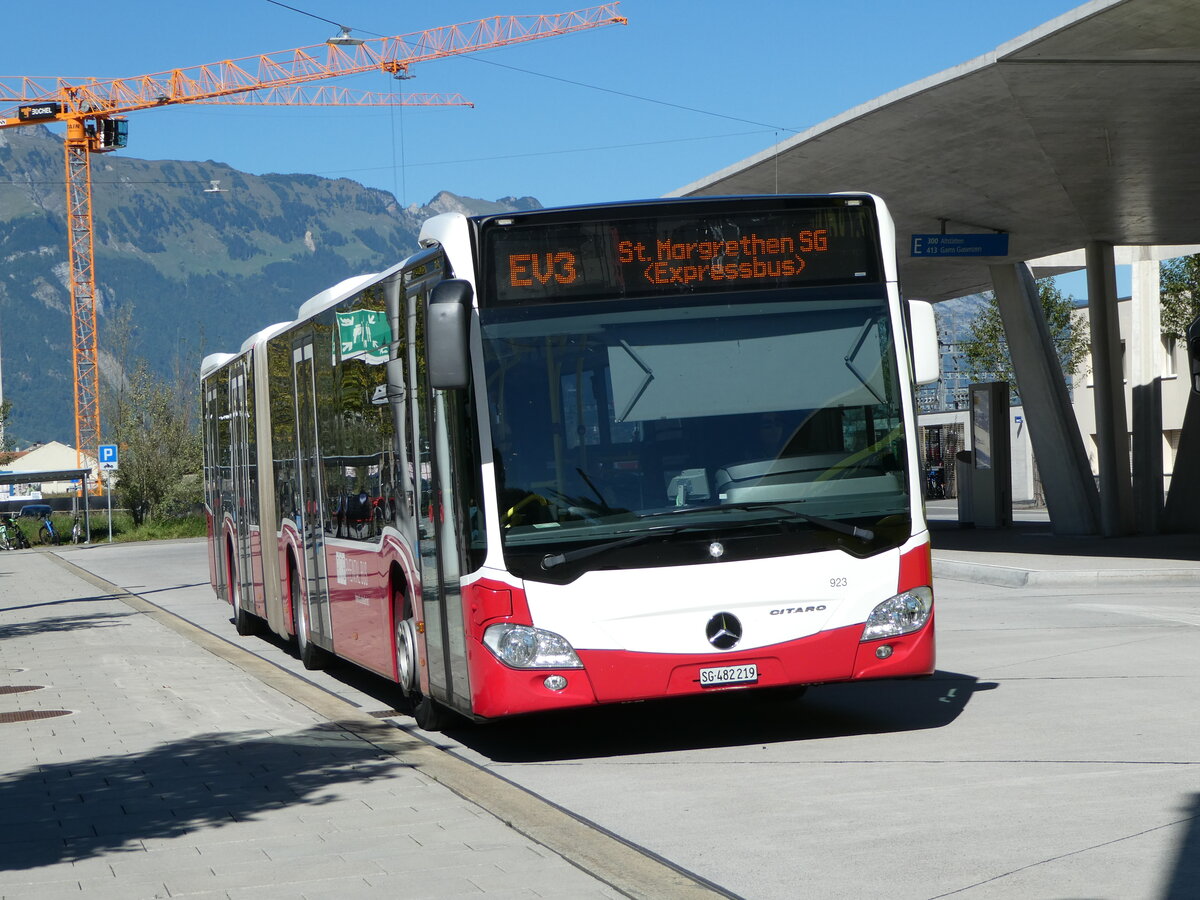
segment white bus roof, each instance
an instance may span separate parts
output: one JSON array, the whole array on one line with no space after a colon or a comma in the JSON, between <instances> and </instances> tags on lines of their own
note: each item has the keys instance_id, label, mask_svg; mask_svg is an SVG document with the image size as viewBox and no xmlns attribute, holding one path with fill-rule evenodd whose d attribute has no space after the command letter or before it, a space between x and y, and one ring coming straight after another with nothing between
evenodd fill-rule
<instances>
[{"instance_id":1,"label":"white bus roof","mask_svg":"<svg viewBox=\"0 0 1200 900\"><path fill-rule=\"evenodd\" d=\"M267 327L252 335L244 341L239 352L244 353L261 341L264 341L284 331L293 324L289 321L285 321Z\"/></svg>"},{"instance_id":2,"label":"white bus roof","mask_svg":"<svg viewBox=\"0 0 1200 900\"><path fill-rule=\"evenodd\" d=\"M337 284L318 293L302 304L299 308L297 315L297 320L305 320L323 309L348 297L379 278L379 273L371 273L345 279Z\"/></svg>"},{"instance_id":3,"label":"white bus roof","mask_svg":"<svg viewBox=\"0 0 1200 900\"><path fill-rule=\"evenodd\" d=\"M200 378L205 378L232 360L236 358L238 354L228 353L213 353L204 357L200 366Z\"/></svg>"}]
</instances>

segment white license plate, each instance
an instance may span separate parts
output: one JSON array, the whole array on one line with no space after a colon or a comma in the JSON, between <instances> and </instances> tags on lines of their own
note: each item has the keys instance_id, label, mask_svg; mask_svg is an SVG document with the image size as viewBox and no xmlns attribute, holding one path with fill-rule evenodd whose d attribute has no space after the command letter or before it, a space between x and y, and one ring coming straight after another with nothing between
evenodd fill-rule
<instances>
[{"instance_id":1,"label":"white license plate","mask_svg":"<svg viewBox=\"0 0 1200 900\"><path fill-rule=\"evenodd\" d=\"M756 663L722 667L706 668L700 669L700 686L706 687L740 683L752 683L758 681L758 671Z\"/></svg>"}]
</instances>

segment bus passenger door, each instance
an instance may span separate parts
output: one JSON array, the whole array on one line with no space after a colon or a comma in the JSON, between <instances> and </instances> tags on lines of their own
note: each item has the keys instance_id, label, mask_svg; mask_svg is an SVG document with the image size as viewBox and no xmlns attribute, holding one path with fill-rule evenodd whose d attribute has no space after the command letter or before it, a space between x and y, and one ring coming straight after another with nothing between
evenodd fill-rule
<instances>
[{"instance_id":1,"label":"bus passenger door","mask_svg":"<svg viewBox=\"0 0 1200 900\"><path fill-rule=\"evenodd\" d=\"M249 448L247 396L247 378L244 361L239 360L232 366L229 388L229 407L231 450L231 466L233 502L235 572L228 573L231 583L236 579L237 588L233 596L242 609L255 614L250 532L252 503L249 480Z\"/></svg>"},{"instance_id":2,"label":"bus passenger door","mask_svg":"<svg viewBox=\"0 0 1200 900\"><path fill-rule=\"evenodd\" d=\"M410 352L422 358L412 358L408 369L416 468L418 541L422 588L422 603L429 696L462 712L470 712L471 694L468 678L466 636L461 590L468 524L462 521L460 490L474 476L459 472L459 439L456 424L458 405L469 401L455 393L431 390L424 361L424 321L429 291L439 279L441 266L434 263L408 282L406 297L410 333L420 336L409 344Z\"/></svg>"},{"instance_id":3,"label":"bus passenger door","mask_svg":"<svg viewBox=\"0 0 1200 900\"><path fill-rule=\"evenodd\" d=\"M301 602L306 604L309 641L326 649L332 649L332 633L327 585L322 502L322 472L317 435L317 419L313 337L309 335L298 340L293 348L293 380L296 404L296 422L300 523L304 548L305 588Z\"/></svg>"},{"instance_id":4,"label":"bus passenger door","mask_svg":"<svg viewBox=\"0 0 1200 900\"><path fill-rule=\"evenodd\" d=\"M220 407L218 385L223 373L219 373L204 382L204 484L209 552L210 582L218 596L224 597L225 583L223 544L223 531L221 511L220 466L221 451L220 434L220 423L225 411Z\"/></svg>"}]
</instances>

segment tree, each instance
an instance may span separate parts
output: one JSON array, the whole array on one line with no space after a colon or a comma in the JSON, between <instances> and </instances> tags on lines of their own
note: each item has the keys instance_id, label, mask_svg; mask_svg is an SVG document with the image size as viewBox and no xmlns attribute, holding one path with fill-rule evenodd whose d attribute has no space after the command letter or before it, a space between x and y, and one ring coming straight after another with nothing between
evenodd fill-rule
<instances>
[{"instance_id":1,"label":"tree","mask_svg":"<svg viewBox=\"0 0 1200 900\"><path fill-rule=\"evenodd\" d=\"M7 465L13 458L11 442L8 431L12 404L10 400L4 400L0 405L0 466Z\"/></svg>"},{"instance_id":2,"label":"tree","mask_svg":"<svg viewBox=\"0 0 1200 900\"><path fill-rule=\"evenodd\" d=\"M131 510L137 526L167 505L186 505L191 493L199 497L198 475L202 464L202 444L194 413L195 400L181 402L178 389L153 373L145 360L139 360L119 393L110 427L113 440L121 449L117 488L122 504Z\"/></svg>"},{"instance_id":3,"label":"tree","mask_svg":"<svg viewBox=\"0 0 1200 900\"><path fill-rule=\"evenodd\" d=\"M989 294L987 303L970 326L971 338L961 343L960 348L968 372L976 379L1006 381L1012 385L1014 399L1019 397L1019 388L1014 372L999 308L994 295ZM1075 315L1076 305L1074 298L1063 294L1050 278L1038 281L1040 303L1064 376L1068 379L1080 373L1090 351L1089 337L1086 325Z\"/></svg>"},{"instance_id":4,"label":"tree","mask_svg":"<svg viewBox=\"0 0 1200 900\"><path fill-rule=\"evenodd\" d=\"M132 305L126 305L110 314L105 333L105 348L114 364L106 373L103 421L108 442L118 444L121 464L114 484L120 502L131 511L135 524L140 526L146 518L183 512L201 502L202 440L200 434L194 358L197 354L185 339L179 343L165 378L153 370L148 361L132 351L138 326Z\"/></svg>"},{"instance_id":5,"label":"tree","mask_svg":"<svg viewBox=\"0 0 1200 900\"><path fill-rule=\"evenodd\" d=\"M1200 315L1200 254L1162 261L1160 267L1161 329L1163 334L1181 339L1186 335L1188 325Z\"/></svg>"}]
</instances>

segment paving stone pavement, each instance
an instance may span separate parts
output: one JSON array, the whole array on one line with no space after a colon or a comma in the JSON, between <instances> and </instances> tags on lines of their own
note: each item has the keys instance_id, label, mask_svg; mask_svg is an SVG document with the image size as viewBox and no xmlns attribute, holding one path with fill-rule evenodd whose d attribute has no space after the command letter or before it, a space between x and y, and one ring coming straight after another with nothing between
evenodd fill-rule
<instances>
[{"instance_id":1,"label":"paving stone pavement","mask_svg":"<svg viewBox=\"0 0 1200 900\"><path fill-rule=\"evenodd\" d=\"M0 553L0 898L50 900L62 897L341 898L379 895L419 898L613 898L627 896L420 772L418 768L276 690L34 550Z\"/></svg>"}]
</instances>

